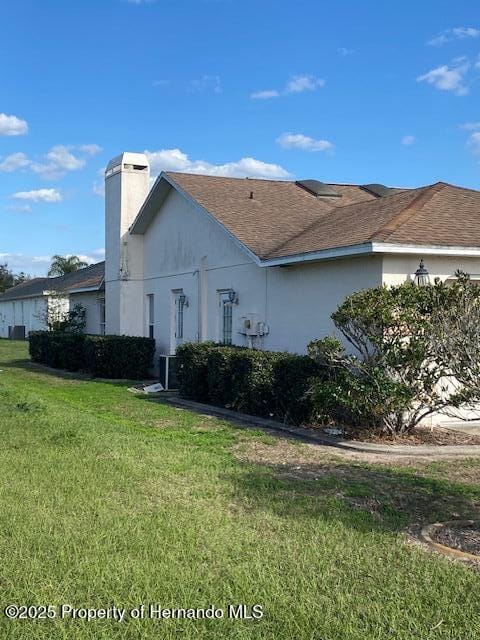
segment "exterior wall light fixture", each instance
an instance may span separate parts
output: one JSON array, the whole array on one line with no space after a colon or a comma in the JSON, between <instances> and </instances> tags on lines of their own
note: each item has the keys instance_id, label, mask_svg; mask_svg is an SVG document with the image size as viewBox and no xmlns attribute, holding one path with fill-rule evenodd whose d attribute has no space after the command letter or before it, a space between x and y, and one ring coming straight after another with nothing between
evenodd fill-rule
<instances>
[{"instance_id":1,"label":"exterior wall light fixture","mask_svg":"<svg viewBox=\"0 0 480 640\"><path fill-rule=\"evenodd\" d=\"M425 266L423 257L420 262L419 266L415 273L414 283L418 286L427 286L430 282L430 278L428 270Z\"/></svg>"}]
</instances>

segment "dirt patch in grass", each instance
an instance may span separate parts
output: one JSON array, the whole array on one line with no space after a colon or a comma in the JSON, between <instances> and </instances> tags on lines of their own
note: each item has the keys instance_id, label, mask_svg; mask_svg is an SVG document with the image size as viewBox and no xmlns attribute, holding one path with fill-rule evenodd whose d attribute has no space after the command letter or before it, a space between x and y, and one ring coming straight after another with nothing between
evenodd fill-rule
<instances>
[{"instance_id":1,"label":"dirt patch in grass","mask_svg":"<svg viewBox=\"0 0 480 640\"><path fill-rule=\"evenodd\" d=\"M332 448L310 444L293 444L287 440L273 439L271 444L254 441L243 441L234 447L235 456L245 462L263 466L265 477L274 477L278 484L276 491L291 492L300 503L306 497L320 503L329 499L340 501L363 522L371 522L371 526L377 526L405 533L410 542L419 544L421 529L428 523L457 519L478 520L480 516L480 461L443 460L432 463L432 458L394 457L390 455L375 455L356 452L332 452ZM463 477L461 472L462 462L466 464ZM475 482L469 482L476 475Z\"/></svg>"},{"instance_id":2,"label":"dirt patch in grass","mask_svg":"<svg viewBox=\"0 0 480 640\"><path fill-rule=\"evenodd\" d=\"M341 438L346 440L384 444L411 445L432 445L441 446L464 445L480 445L480 435L467 433L437 426L432 428L422 425L415 428L414 432L407 434L393 435L395 434L381 433L373 430L344 426ZM326 429L322 427L312 427L313 430L322 432Z\"/></svg>"},{"instance_id":3,"label":"dirt patch in grass","mask_svg":"<svg viewBox=\"0 0 480 640\"><path fill-rule=\"evenodd\" d=\"M446 525L436 530L431 535L434 540L448 547L479 556L480 561L480 533L479 522L468 525Z\"/></svg>"}]
</instances>

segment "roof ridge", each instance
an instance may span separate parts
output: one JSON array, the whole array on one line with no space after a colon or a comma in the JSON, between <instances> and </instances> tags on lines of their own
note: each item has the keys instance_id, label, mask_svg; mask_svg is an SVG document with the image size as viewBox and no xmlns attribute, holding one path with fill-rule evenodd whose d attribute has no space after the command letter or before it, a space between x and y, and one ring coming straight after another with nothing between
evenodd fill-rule
<instances>
[{"instance_id":1,"label":"roof ridge","mask_svg":"<svg viewBox=\"0 0 480 640\"><path fill-rule=\"evenodd\" d=\"M439 182L433 184L419 189L420 193L404 208L396 214L373 234L372 239L383 241L387 240L389 236L393 234L398 228L410 220L434 195L445 187L445 183Z\"/></svg>"},{"instance_id":2,"label":"roof ridge","mask_svg":"<svg viewBox=\"0 0 480 640\"><path fill-rule=\"evenodd\" d=\"M219 179L223 179L239 181L253 181L270 182L286 184L291 183L295 184L295 179L288 179L290 178L280 179L266 178L254 177L244 176L246 177L234 176L210 175L211 174L189 172L181 171L169 171L164 171L160 172L171 176L172 175L180 175L210 178Z\"/></svg>"}]
</instances>

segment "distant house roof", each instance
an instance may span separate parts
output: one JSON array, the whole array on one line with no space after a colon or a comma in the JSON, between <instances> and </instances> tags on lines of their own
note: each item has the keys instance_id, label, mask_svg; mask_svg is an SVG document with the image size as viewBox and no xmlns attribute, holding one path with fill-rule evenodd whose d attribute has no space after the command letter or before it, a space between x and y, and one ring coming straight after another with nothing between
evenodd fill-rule
<instances>
[{"instance_id":1,"label":"distant house roof","mask_svg":"<svg viewBox=\"0 0 480 640\"><path fill-rule=\"evenodd\" d=\"M362 246L362 252L368 252L374 245L407 245L480 248L480 192L440 182L428 186L412 189L386 188L381 185L316 184L323 186L318 190L328 195L316 195L306 188L312 181L299 182L229 178L168 172L160 176L131 228L131 233L143 233L173 187L192 200L214 218L262 263L283 262L295 257L309 260L309 255L344 248Z\"/></svg>"},{"instance_id":2,"label":"distant house roof","mask_svg":"<svg viewBox=\"0 0 480 640\"><path fill-rule=\"evenodd\" d=\"M99 290L103 288L105 265L103 261L65 275L54 277L34 278L26 281L16 286L9 289L0 295L0 302L9 300L13 300L41 296L53 291L63 291L71 293L77 293L84 290Z\"/></svg>"}]
</instances>

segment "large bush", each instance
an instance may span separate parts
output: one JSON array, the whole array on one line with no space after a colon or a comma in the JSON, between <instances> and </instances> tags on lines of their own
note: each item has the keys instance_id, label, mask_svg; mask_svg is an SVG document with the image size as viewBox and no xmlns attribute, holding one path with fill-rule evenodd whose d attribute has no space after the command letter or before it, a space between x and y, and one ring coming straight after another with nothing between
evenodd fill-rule
<instances>
[{"instance_id":1,"label":"large bush","mask_svg":"<svg viewBox=\"0 0 480 640\"><path fill-rule=\"evenodd\" d=\"M313 386L313 394L318 415L323 419L344 420L351 423L392 433L410 431L423 419L430 414L447 410L452 407L464 407L480 400L480 372L478 364L472 364L468 376L470 384L461 379L468 360L479 353L480 326L465 332L456 320L468 316L467 310L480 309L480 290L461 274L456 282L448 285L438 282L420 288L409 282L393 287L379 287L354 293L343 302L332 316L335 325L356 351L348 355L340 341L330 338L314 341L309 346L309 355L329 371L328 382Z\"/></svg>"},{"instance_id":2,"label":"large bush","mask_svg":"<svg viewBox=\"0 0 480 640\"><path fill-rule=\"evenodd\" d=\"M177 375L180 394L193 400L199 402L210 402L207 373L208 369L207 363L209 354L217 346L212 342L198 343L185 343L177 347Z\"/></svg>"},{"instance_id":3,"label":"large bush","mask_svg":"<svg viewBox=\"0 0 480 640\"><path fill-rule=\"evenodd\" d=\"M38 331L29 333L29 350L32 361L45 364L50 367L66 369L70 371L76 371L84 369L84 340L85 336L83 334L56 332Z\"/></svg>"},{"instance_id":4,"label":"large bush","mask_svg":"<svg viewBox=\"0 0 480 640\"><path fill-rule=\"evenodd\" d=\"M177 349L177 367L180 393L185 397L222 406L246 413L267 417L272 417L297 424L309 421L313 410L312 397L309 392L312 376L320 376L323 369L309 357L286 353L264 351L234 346L216 345L212 343L195 344L188 342Z\"/></svg>"},{"instance_id":5,"label":"large bush","mask_svg":"<svg viewBox=\"0 0 480 640\"><path fill-rule=\"evenodd\" d=\"M85 339L85 368L96 377L138 379L148 377L149 372L153 365L153 357L155 350L155 343L154 339L143 337L117 336L101 336L87 335Z\"/></svg>"},{"instance_id":6,"label":"large bush","mask_svg":"<svg viewBox=\"0 0 480 640\"><path fill-rule=\"evenodd\" d=\"M139 379L147 377L153 365L153 358L155 347L155 341L149 338L122 336L97 336L74 333L39 331L29 333L29 349L32 360L56 368L66 369L70 371L85 371L96 377L113 378Z\"/></svg>"}]
</instances>

